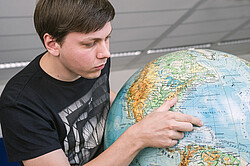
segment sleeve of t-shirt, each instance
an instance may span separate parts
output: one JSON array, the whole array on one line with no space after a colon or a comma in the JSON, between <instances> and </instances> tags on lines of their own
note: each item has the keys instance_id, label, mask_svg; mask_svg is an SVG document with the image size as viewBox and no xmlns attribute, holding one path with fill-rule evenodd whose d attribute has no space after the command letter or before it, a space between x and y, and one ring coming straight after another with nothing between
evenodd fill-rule
<instances>
[{"instance_id":1,"label":"sleeve of t-shirt","mask_svg":"<svg viewBox=\"0 0 250 166\"><path fill-rule=\"evenodd\" d=\"M61 147L57 132L54 124L52 119L49 115L42 111L38 111L40 106L33 105L29 106L20 104L15 104L17 105L7 106L1 109L1 122L4 139L5 146L7 151L9 161L13 162L25 160L37 157L57 149L60 149Z\"/></svg>"}]
</instances>

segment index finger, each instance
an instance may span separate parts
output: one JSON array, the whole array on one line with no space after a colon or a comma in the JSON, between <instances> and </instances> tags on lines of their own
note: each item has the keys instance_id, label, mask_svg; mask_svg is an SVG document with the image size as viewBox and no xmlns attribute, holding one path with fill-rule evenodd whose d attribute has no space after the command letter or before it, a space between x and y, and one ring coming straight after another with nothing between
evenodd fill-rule
<instances>
[{"instance_id":1,"label":"index finger","mask_svg":"<svg viewBox=\"0 0 250 166\"><path fill-rule=\"evenodd\" d=\"M192 125L201 126L203 125L202 119L201 121L200 119L190 115L186 114L184 114L180 113L180 114L181 115L176 117L176 121L184 122L188 122L194 124Z\"/></svg>"},{"instance_id":2,"label":"index finger","mask_svg":"<svg viewBox=\"0 0 250 166\"><path fill-rule=\"evenodd\" d=\"M157 110L158 111L167 111L173 106L177 103L177 97L175 97L170 100L164 102Z\"/></svg>"}]
</instances>

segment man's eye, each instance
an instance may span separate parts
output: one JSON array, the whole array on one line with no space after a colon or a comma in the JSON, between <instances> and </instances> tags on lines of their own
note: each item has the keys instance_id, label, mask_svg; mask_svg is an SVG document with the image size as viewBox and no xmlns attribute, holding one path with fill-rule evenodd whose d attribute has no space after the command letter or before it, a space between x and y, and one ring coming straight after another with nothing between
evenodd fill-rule
<instances>
[{"instance_id":1,"label":"man's eye","mask_svg":"<svg viewBox=\"0 0 250 166\"><path fill-rule=\"evenodd\" d=\"M84 44L84 46L89 47L93 47L95 44L95 42L91 43L88 43Z\"/></svg>"}]
</instances>

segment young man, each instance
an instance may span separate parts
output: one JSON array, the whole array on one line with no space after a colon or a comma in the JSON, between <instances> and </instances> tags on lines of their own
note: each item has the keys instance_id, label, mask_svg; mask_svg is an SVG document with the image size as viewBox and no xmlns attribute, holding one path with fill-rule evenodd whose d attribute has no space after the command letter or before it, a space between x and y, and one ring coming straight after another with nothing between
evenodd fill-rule
<instances>
[{"instance_id":1,"label":"young man","mask_svg":"<svg viewBox=\"0 0 250 166\"><path fill-rule=\"evenodd\" d=\"M106 0L38 0L34 16L35 27L47 51L38 56L26 67L9 81L2 94L0 101L0 115L5 145L10 161L18 161L25 166L56 166L79 165L120 165L128 165L140 150L146 147L172 147L185 135L181 131L191 131L194 125L202 126L200 119L191 116L173 112L168 112L169 108L176 103L176 98L166 102L159 108L131 127L107 150L103 152L103 132L108 111L115 97L114 93L110 91L109 82L110 55L109 48L109 38L112 30L111 23L115 13L111 4Z\"/></svg>"}]
</instances>

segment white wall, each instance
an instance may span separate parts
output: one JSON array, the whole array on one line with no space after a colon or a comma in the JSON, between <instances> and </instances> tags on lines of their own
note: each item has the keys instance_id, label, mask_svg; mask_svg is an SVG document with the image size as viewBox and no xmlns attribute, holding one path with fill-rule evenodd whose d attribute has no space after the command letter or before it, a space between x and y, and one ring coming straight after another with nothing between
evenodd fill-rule
<instances>
[{"instance_id":1,"label":"white wall","mask_svg":"<svg viewBox=\"0 0 250 166\"><path fill-rule=\"evenodd\" d=\"M3 89L5 86L6 85L0 85L0 93L2 93Z\"/></svg>"},{"instance_id":2,"label":"white wall","mask_svg":"<svg viewBox=\"0 0 250 166\"><path fill-rule=\"evenodd\" d=\"M111 90L116 93L118 93L121 88L124 84L138 69L128 69L130 70L115 71L111 71L110 76L110 82Z\"/></svg>"},{"instance_id":3,"label":"white wall","mask_svg":"<svg viewBox=\"0 0 250 166\"><path fill-rule=\"evenodd\" d=\"M245 55L241 55L237 56L239 57L246 60L250 62L250 54L243 54Z\"/></svg>"}]
</instances>

